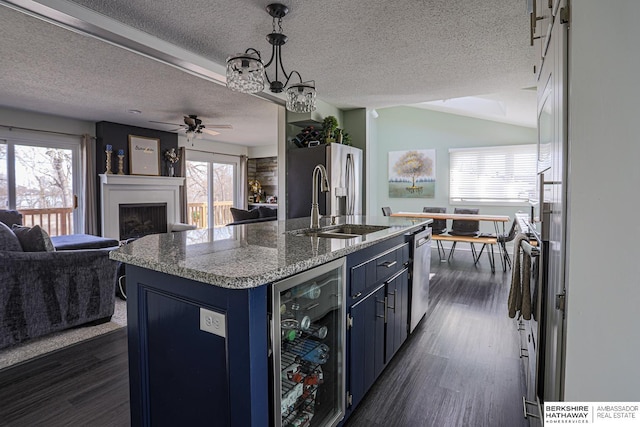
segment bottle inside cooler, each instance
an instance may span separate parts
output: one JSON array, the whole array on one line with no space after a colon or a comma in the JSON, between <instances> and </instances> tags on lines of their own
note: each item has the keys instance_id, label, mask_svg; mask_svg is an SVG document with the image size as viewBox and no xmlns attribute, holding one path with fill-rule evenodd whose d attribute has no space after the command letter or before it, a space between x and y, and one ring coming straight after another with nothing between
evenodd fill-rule
<instances>
[{"instance_id":1,"label":"bottle inside cooler","mask_svg":"<svg viewBox=\"0 0 640 427\"><path fill-rule=\"evenodd\" d=\"M323 426L336 415L336 411L340 411L342 365L344 324L342 318L342 278L335 269L314 279L278 292L279 300L280 334L280 409L282 426Z\"/></svg>"}]
</instances>

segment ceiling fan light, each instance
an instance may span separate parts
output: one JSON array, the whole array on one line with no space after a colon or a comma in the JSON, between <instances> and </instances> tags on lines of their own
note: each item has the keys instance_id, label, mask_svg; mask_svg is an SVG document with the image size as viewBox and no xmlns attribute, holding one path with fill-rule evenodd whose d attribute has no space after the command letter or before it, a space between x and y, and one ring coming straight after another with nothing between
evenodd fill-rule
<instances>
[{"instance_id":1,"label":"ceiling fan light","mask_svg":"<svg viewBox=\"0 0 640 427\"><path fill-rule=\"evenodd\" d=\"M297 84L290 85L286 91L286 109L292 112L301 113L306 113L315 111L316 107L316 91L314 82L304 82Z\"/></svg>"},{"instance_id":2,"label":"ceiling fan light","mask_svg":"<svg viewBox=\"0 0 640 427\"><path fill-rule=\"evenodd\" d=\"M241 53L228 57L227 62L226 74L227 82L227 88L242 93L257 93L264 90L264 65L257 53Z\"/></svg>"}]
</instances>

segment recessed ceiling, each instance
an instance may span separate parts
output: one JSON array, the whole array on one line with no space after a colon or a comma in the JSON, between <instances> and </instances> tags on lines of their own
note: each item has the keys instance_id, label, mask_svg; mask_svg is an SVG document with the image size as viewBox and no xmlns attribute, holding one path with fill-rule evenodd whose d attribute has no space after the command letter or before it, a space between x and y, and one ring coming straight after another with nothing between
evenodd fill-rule
<instances>
[{"instance_id":1,"label":"recessed ceiling","mask_svg":"<svg viewBox=\"0 0 640 427\"><path fill-rule=\"evenodd\" d=\"M315 80L319 99L341 108L378 108L518 90L535 85L532 67L534 56L528 40L528 18L524 3L510 0L490 0L479 2L464 0L414 0L399 2L344 1L327 0L323 1L284 1L291 11L283 20L283 31L290 39L283 48L284 68L298 70L305 80ZM149 124L149 120L180 123L183 114L196 114L206 123L229 123L235 128L212 138L217 141L252 146L268 145L276 143L278 105L258 97L230 92L224 87L148 58L90 37L84 36L5 7L0 7L0 53L3 59L0 77L0 105L92 121L104 120L166 130L167 126ZM216 72L221 70L228 55L253 47L267 53L270 49L264 35L272 30L271 19L264 10L269 1L241 0L156 0L152 1L50 0L31 1L21 0L0 3L18 3L26 7L50 6L117 22L190 53L196 58L217 64ZM128 114L131 109L140 110L141 114Z\"/></svg>"}]
</instances>

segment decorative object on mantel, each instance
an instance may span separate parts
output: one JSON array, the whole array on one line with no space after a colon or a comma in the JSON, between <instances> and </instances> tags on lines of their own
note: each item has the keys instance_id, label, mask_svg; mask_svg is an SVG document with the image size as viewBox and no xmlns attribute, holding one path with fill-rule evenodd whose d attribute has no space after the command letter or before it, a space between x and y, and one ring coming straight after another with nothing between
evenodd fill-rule
<instances>
[{"instance_id":1,"label":"decorative object on mantel","mask_svg":"<svg viewBox=\"0 0 640 427\"><path fill-rule=\"evenodd\" d=\"M257 93L264 90L264 81L269 82L269 90L274 93L280 93L284 91L291 77L296 73L301 83L290 85L286 90L286 110L298 113L307 113L316 110L316 90L314 81L303 82L300 73L293 69L289 74L285 71L281 55L281 47L286 43L288 38L282 31L282 19L289 11L287 6L278 3L268 4L266 10L273 19L273 32L266 36L267 40L272 46L272 54L268 62L264 64L259 51L253 48L248 48L244 53L240 53L230 56L227 60L226 76L227 80L227 88L243 93ZM270 79L266 69L273 63L275 70L275 80ZM279 80L279 71L285 79L284 83Z\"/></svg>"},{"instance_id":2,"label":"decorative object on mantel","mask_svg":"<svg viewBox=\"0 0 640 427\"><path fill-rule=\"evenodd\" d=\"M177 153L176 152L175 148L167 149L164 153L164 157L165 159L168 163L168 176L170 177L174 177L175 175L175 171L174 166L180 159Z\"/></svg>"},{"instance_id":3,"label":"decorative object on mantel","mask_svg":"<svg viewBox=\"0 0 640 427\"><path fill-rule=\"evenodd\" d=\"M117 174L120 175L124 175L124 151L123 149L119 149L118 152L118 170Z\"/></svg>"},{"instance_id":4,"label":"decorative object on mantel","mask_svg":"<svg viewBox=\"0 0 640 427\"><path fill-rule=\"evenodd\" d=\"M111 174L113 173L111 169L112 165L111 163L112 161L111 157L112 155L112 145L108 144L107 144L105 149L106 157L106 167L105 174Z\"/></svg>"},{"instance_id":5,"label":"decorative object on mantel","mask_svg":"<svg viewBox=\"0 0 640 427\"><path fill-rule=\"evenodd\" d=\"M159 154L160 140L161 139L129 135L130 174L135 175L143 175L156 176L160 175L160 158Z\"/></svg>"}]
</instances>

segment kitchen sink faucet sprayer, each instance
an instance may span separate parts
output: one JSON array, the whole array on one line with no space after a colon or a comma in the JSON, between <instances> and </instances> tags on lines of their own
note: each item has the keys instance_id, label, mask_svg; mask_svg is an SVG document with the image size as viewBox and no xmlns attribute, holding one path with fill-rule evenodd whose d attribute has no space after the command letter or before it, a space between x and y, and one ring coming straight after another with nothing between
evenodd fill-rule
<instances>
[{"instance_id":1,"label":"kitchen sink faucet sprayer","mask_svg":"<svg viewBox=\"0 0 640 427\"><path fill-rule=\"evenodd\" d=\"M311 216L311 220L310 229L316 229L320 228L319 221L320 218L318 202L318 175L320 175L321 184L320 191L325 192L329 192L329 182L326 169L323 165L319 164L315 166L313 171L312 182L312 199Z\"/></svg>"}]
</instances>

